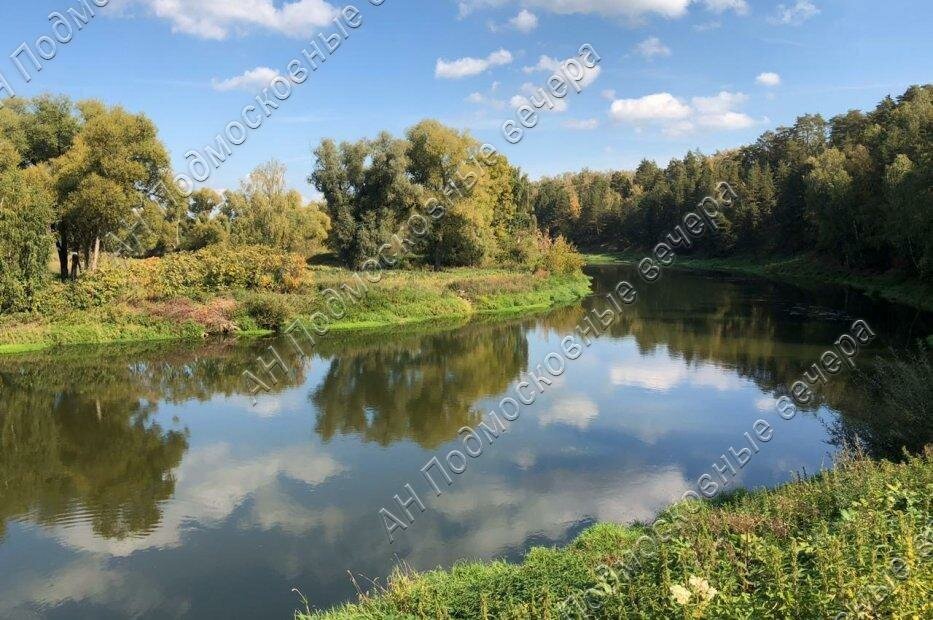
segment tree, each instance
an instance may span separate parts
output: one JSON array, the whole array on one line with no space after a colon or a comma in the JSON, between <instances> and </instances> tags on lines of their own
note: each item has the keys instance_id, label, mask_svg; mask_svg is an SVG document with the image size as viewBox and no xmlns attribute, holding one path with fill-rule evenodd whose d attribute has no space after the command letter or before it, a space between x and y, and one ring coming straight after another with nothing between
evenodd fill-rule
<instances>
[{"instance_id":1,"label":"tree","mask_svg":"<svg viewBox=\"0 0 933 620\"><path fill-rule=\"evenodd\" d=\"M150 189L166 176L169 169L168 153L158 138L155 125L145 116L130 114L120 107L109 108L95 101L78 104L84 122L71 148L54 162L53 169L57 178L56 186L61 212L56 228L63 278L67 273L67 257L70 252L76 261L83 256L85 269L96 270L101 239L117 231L149 197ZM73 261L72 270L76 269L77 263Z\"/></svg>"},{"instance_id":2,"label":"tree","mask_svg":"<svg viewBox=\"0 0 933 620\"><path fill-rule=\"evenodd\" d=\"M366 260L375 258L386 244L394 247L393 255L403 254L404 263L424 261L437 267L456 265L479 265L500 258L511 260L520 254L515 244L522 230L530 232L534 226L531 185L525 176L500 155L491 162L479 163L479 145L469 134L451 129L433 120L425 120L410 128L405 139L398 139L383 131L375 139L339 144L325 138L315 151L316 163L309 180L324 196L332 222L330 248L346 266L357 267ZM430 224L423 235L405 234L405 224L416 210L431 204Z\"/></svg>"},{"instance_id":3,"label":"tree","mask_svg":"<svg viewBox=\"0 0 933 620\"><path fill-rule=\"evenodd\" d=\"M47 266L51 248L51 225L53 216L52 197L47 169L43 166L24 169L18 167L22 157L11 142L0 134L0 312L33 309L36 294L44 284L47 274Z\"/></svg>"},{"instance_id":4,"label":"tree","mask_svg":"<svg viewBox=\"0 0 933 620\"><path fill-rule=\"evenodd\" d=\"M242 183L240 191L227 191L221 210L230 223L230 242L242 245L267 245L289 252L297 252L309 258L322 250L330 223L328 216L314 203L308 204L297 190L288 190L285 181L286 167L275 159L254 169ZM203 192L192 201L192 209L198 209L198 217L204 217L208 204L216 197ZM203 235L211 232L206 219L202 219L199 232Z\"/></svg>"}]
</instances>

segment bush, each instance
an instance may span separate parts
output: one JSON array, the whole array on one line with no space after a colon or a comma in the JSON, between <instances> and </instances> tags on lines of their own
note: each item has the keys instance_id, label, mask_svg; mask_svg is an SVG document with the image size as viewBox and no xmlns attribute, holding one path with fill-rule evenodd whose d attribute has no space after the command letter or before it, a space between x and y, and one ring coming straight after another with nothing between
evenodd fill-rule
<instances>
[{"instance_id":1,"label":"bush","mask_svg":"<svg viewBox=\"0 0 933 620\"><path fill-rule=\"evenodd\" d=\"M536 252L529 252L530 267L535 271L546 271L560 275L568 275L580 272L585 262L584 257L562 236L553 239L539 232L535 239Z\"/></svg>"},{"instance_id":2,"label":"bush","mask_svg":"<svg viewBox=\"0 0 933 620\"><path fill-rule=\"evenodd\" d=\"M293 292L306 287L311 283L310 274L301 255L283 252L260 246L210 246L192 253L175 253L158 260L152 287L158 297L167 298L189 295L193 291L207 291L256 290L276 292ZM148 261L135 261L142 264Z\"/></svg>"},{"instance_id":3,"label":"bush","mask_svg":"<svg viewBox=\"0 0 933 620\"><path fill-rule=\"evenodd\" d=\"M279 295L268 293L256 293L247 297L243 303L243 310L255 323L260 328L280 331L292 313L289 304Z\"/></svg>"}]
</instances>

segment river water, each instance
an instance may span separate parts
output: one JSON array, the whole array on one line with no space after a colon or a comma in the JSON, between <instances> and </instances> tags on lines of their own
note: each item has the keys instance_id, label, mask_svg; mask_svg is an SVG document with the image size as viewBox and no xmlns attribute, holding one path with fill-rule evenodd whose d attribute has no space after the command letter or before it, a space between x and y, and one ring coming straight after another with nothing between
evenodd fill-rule
<instances>
[{"instance_id":1,"label":"river water","mask_svg":"<svg viewBox=\"0 0 933 620\"><path fill-rule=\"evenodd\" d=\"M594 522L647 520L713 470L730 447L741 453L757 419L767 420L774 434L734 476L728 471L726 489L774 485L821 469L844 442L860 436L865 449L878 456L897 456L901 446L929 442L929 426L905 417L872 382L872 359L933 333L931 316L839 289L806 289L730 276L670 271L657 283L643 284L627 267L591 267L599 292L626 277L636 285L640 297L535 400L450 486L434 471L444 493L438 498L419 471L432 458L463 448L457 429L474 425L554 350L599 298L530 318L420 327L413 331L332 336L303 359L288 340L72 348L0 361L0 618L287 617L300 605L294 587L320 608L353 599L356 589L380 582L399 561L419 570L449 566L458 559L520 558L531 546L563 544ZM860 369L829 377L818 402L789 421L779 417L774 402L859 318L878 335L854 360ZM242 374L273 343L293 373L253 400ZM392 499L409 482L427 508L411 507L415 521L390 544L378 509L405 516Z\"/></svg>"}]
</instances>

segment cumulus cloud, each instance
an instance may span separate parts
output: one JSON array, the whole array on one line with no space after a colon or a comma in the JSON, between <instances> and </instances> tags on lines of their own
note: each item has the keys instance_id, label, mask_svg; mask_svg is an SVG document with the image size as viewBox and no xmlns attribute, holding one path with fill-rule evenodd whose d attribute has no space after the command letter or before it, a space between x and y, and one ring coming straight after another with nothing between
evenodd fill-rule
<instances>
[{"instance_id":1,"label":"cumulus cloud","mask_svg":"<svg viewBox=\"0 0 933 620\"><path fill-rule=\"evenodd\" d=\"M522 9L516 16L509 20L509 25L513 28L524 33L529 33L538 27L538 19L536 15L525 9Z\"/></svg>"},{"instance_id":2,"label":"cumulus cloud","mask_svg":"<svg viewBox=\"0 0 933 620\"><path fill-rule=\"evenodd\" d=\"M689 106L668 93L657 93L634 99L620 99L613 101L610 110L610 115L617 121L634 123L650 121L683 119L692 114Z\"/></svg>"},{"instance_id":3,"label":"cumulus cloud","mask_svg":"<svg viewBox=\"0 0 933 620\"><path fill-rule=\"evenodd\" d=\"M501 49L490 54L485 58L477 58L467 57L451 61L438 59L436 64L435 77L442 79L459 79L480 74L495 66L509 65L513 60L513 55L507 50Z\"/></svg>"},{"instance_id":4,"label":"cumulus cloud","mask_svg":"<svg viewBox=\"0 0 933 620\"><path fill-rule=\"evenodd\" d=\"M252 92L258 91L263 88L268 87L272 80L280 76L279 72L269 67L258 67L249 70L238 76L222 80L213 79L212 84L213 89L219 91L246 90Z\"/></svg>"},{"instance_id":5,"label":"cumulus cloud","mask_svg":"<svg viewBox=\"0 0 933 620\"><path fill-rule=\"evenodd\" d=\"M772 72L763 72L756 77L756 83L766 86L773 87L780 85L781 82L781 78L779 74Z\"/></svg>"},{"instance_id":6,"label":"cumulus cloud","mask_svg":"<svg viewBox=\"0 0 933 620\"><path fill-rule=\"evenodd\" d=\"M782 4L778 5L776 12L769 20L771 23L779 25L799 25L820 13L818 7L808 0L797 0L793 5L786 5Z\"/></svg>"},{"instance_id":7,"label":"cumulus cloud","mask_svg":"<svg viewBox=\"0 0 933 620\"><path fill-rule=\"evenodd\" d=\"M125 0L124 5L137 4L143 6L152 14L171 23L173 31L213 40L224 40L232 33L249 35L255 28L293 37L307 36L331 22L338 14L337 8L323 0L297 0L278 5L272 0L238 0L234 3L227 0Z\"/></svg>"},{"instance_id":8,"label":"cumulus cloud","mask_svg":"<svg viewBox=\"0 0 933 620\"><path fill-rule=\"evenodd\" d=\"M722 91L716 95L711 97L693 97L692 102L695 109L702 114L714 114L727 112L747 101L748 97L742 93L733 93L726 91Z\"/></svg>"},{"instance_id":9,"label":"cumulus cloud","mask_svg":"<svg viewBox=\"0 0 933 620\"><path fill-rule=\"evenodd\" d=\"M619 99L612 102L609 115L616 121L631 124L639 127L650 124L660 125L665 134L672 137L687 135L695 131L698 127L719 130L733 130L746 128L754 125L754 119L736 109L746 102L748 98L745 94L723 91L712 97L694 97L688 103L668 93L657 93L634 99Z\"/></svg>"},{"instance_id":10,"label":"cumulus cloud","mask_svg":"<svg viewBox=\"0 0 933 620\"><path fill-rule=\"evenodd\" d=\"M639 43L635 48L635 51L640 55L649 60L657 56L671 56L671 49L664 45L658 37L650 37Z\"/></svg>"},{"instance_id":11,"label":"cumulus cloud","mask_svg":"<svg viewBox=\"0 0 933 620\"><path fill-rule=\"evenodd\" d=\"M522 4L528 7L535 8L562 15L575 14L593 14L613 18L624 18L634 22L652 14L667 18L677 18L685 15L692 0L523 0ZM478 9L504 6L511 3L511 0L463 0L458 4L460 17L464 17ZM710 3L718 0L709 0Z\"/></svg>"}]
</instances>

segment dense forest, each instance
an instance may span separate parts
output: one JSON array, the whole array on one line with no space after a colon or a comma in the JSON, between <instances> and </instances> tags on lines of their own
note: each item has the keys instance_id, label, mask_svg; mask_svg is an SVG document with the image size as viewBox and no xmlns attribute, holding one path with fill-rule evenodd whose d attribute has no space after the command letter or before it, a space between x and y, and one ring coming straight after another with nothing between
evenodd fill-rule
<instances>
[{"instance_id":1,"label":"dense forest","mask_svg":"<svg viewBox=\"0 0 933 620\"><path fill-rule=\"evenodd\" d=\"M696 151L671 161L662 169L653 161L643 160L633 173L584 171L540 180L534 189L534 213L542 229L563 235L582 247L649 248L663 239L721 180L729 183L740 197L723 214L720 234L691 251L714 256L780 254L817 250L849 268L880 270L897 269L928 280L933 270L933 85L912 86L896 100L886 96L872 112L852 110L826 121L820 114L800 116L793 125L765 132L754 144L706 156Z\"/></svg>"}]
</instances>

